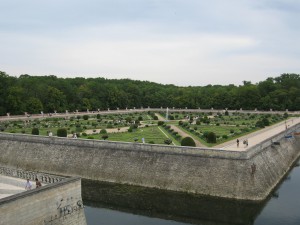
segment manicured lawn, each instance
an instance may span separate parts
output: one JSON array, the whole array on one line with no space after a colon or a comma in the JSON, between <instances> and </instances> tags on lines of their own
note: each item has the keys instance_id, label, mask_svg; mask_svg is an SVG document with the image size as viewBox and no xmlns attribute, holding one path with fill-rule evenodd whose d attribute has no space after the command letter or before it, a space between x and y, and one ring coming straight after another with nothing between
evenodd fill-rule
<instances>
[{"instance_id":1,"label":"manicured lawn","mask_svg":"<svg viewBox=\"0 0 300 225\"><path fill-rule=\"evenodd\" d=\"M117 141L134 142L136 137L136 142L142 143L142 138L144 138L146 143L164 144L164 141L169 138L177 145L181 145L166 128L160 127L161 131L157 126L150 126L157 123L157 121L152 119L153 114L143 113L127 113L125 114L115 114L99 115L97 119L97 114L88 117L88 120L84 120L82 116L71 115L67 118L54 118L34 119L25 121L21 120L15 121L6 121L0 122L0 130L6 132L31 134L33 126L38 128L40 135L46 135L50 130L55 136L59 128L66 128L69 135L75 132L80 134L82 138L87 138L102 139L103 134L83 135L88 129L91 133L93 130L128 127L137 123L139 119L142 119L141 123L150 127L133 129L133 132L124 132L108 133L108 141ZM168 115L175 118L165 123L175 125L191 136L195 138L205 145L211 146L225 142L247 134L260 129L255 126L257 122L263 118L267 118L271 125L284 120L285 118L279 115L262 115L237 113L229 115L220 114L216 115L201 113L172 113ZM217 144L207 143L204 134L208 132L214 132L217 137ZM185 127L178 126L179 119L185 124ZM164 112L160 112L162 116L165 117ZM191 122L188 118L192 118Z\"/></svg>"},{"instance_id":2,"label":"manicured lawn","mask_svg":"<svg viewBox=\"0 0 300 225\"><path fill-rule=\"evenodd\" d=\"M149 127L146 127L137 129L132 132L119 132L106 134L108 135L108 141L115 141L134 142L136 137L137 139L136 143L137 142L142 143L142 138L144 138L146 143L153 142L151 143L158 144L164 144L164 140L168 138L161 132L157 126L153 126ZM95 135L88 135L94 137L94 139L103 139L101 138L103 134L97 134ZM81 137L84 138L86 137Z\"/></svg>"}]
</instances>

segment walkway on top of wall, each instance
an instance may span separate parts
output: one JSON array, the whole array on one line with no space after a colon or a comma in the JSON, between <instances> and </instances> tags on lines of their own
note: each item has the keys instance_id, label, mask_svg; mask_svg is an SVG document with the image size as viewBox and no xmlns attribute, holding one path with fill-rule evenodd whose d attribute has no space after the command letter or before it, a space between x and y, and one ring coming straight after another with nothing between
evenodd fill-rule
<instances>
[{"instance_id":1,"label":"walkway on top of wall","mask_svg":"<svg viewBox=\"0 0 300 225\"><path fill-rule=\"evenodd\" d=\"M213 147L215 148L220 148L223 150L244 151L248 149L248 148L257 144L264 140L265 140L285 130L286 130L287 127L300 123L300 117L295 117L287 120L274 125L270 126L258 131L249 134L239 138L239 147L237 147L237 144L236 139L231 141L226 142L216 146ZM244 140L248 140L248 146L246 147L243 143Z\"/></svg>"},{"instance_id":2,"label":"walkway on top of wall","mask_svg":"<svg viewBox=\"0 0 300 225\"><path fill-rule=\"evenodd\" d=\"M19 178L0 175L0 199L19 193L27 191L25 189L26 179L23 179ZM35 189L36 187L35 181L30 181L32 185L32 188L30 189ZM48 184L42 183L42 184L43 186Z\"/></svg>"}]
</instances>

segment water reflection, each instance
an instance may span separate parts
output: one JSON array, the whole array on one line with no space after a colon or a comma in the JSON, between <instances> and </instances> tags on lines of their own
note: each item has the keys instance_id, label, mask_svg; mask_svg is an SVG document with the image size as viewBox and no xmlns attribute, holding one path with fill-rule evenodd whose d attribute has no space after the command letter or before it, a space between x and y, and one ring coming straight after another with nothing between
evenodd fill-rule
<instances>
[{"instance_id":1,"label":"water reflection","mask_svg":"<svg viewBox=\"0 0 300 225\"><path fill-rule=\"evenodd\" d=\"M186 224L217 225L300 225L300 216L299 212L300 204L300 170L299 161L282 181L266 201L262 202L238 201L207 197L196 195L152 189L140 187L99 182L84 180L82 182L83 199L86 206L86 214L88 225L131 225L135 224L152 225L182 225Z\"/></svg>"},{"instance_id":2,"label":"water reflection","mask_svg":"<svg viewBox=\"0 0 300 225\"><path fill-rule=\"evenodd\" d=\"M252 225L256 218L264 207L265 202L260 203L240 201L233 201L216 198L210 198L197 195L165 191L125 185L120 185L101 182L97 182L88 180L83 180L83 197L85 205L100 208L108 208L129 213L170 220L187 223L197 224L222 225L230 224L245 225Z\"/></svg>"}]
</instances>

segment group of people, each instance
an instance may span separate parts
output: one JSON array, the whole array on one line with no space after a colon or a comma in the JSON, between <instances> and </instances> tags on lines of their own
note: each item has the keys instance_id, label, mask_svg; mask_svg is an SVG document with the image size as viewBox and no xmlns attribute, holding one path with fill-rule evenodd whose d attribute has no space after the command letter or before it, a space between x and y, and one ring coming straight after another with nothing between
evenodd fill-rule
<instances>
[{"instance_id":1,"label":"group of people","mask_svg":"<svg viewBox=\"0 0 300 225\"><path fill-rule=\"evenodd\" d=\"M244 141L243 139L243 143L245 148L248 147L248 139L245 139ZM237 147L239 147L239 143L240 141L238 138L236 142L237 142Z\"/></svg>"},{"instance_id":2,"label":"group of people","mask_svg":"<svg viewBox=\"0 0 300 225\"><path fill-rule=\"evenodd\" d=\"M31 190L32 188L32 184L28 178L27 181L25 185L25 190ZM38 178L35 179L36 184L36 188L38 188L42 186L41 182L38 180Z\"/></svg>"}]
</instances>

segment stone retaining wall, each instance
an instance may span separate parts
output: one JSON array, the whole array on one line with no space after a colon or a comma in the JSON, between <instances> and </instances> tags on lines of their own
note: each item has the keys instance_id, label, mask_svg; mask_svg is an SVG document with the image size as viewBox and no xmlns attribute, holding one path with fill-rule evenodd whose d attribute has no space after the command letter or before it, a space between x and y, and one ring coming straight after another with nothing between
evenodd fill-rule
<instances>
[{"instance_id":1,"label":"stone retaining wall","mask_svg":"<svg viewBox=\"0 0 300 225\"><path fill-rule=\"evenodd\" d=\"M29 135L0 133L0 165L60 175L75 176L80 176L87 179L130 184L163 189L195 193L237 199L262 200L268 195L300 155L300 147L299 140L285 138L286 131L275 136L255 146L244 152L228 151L210 148L197 148L155 145L132 143L115 142L34 136ZM299 131L300 123L289 128L287 132ZM281 145L273 145L277 142Z\"/></svg>"},{"instance_id":2,"label":"stone retaining wall","mask_svg":"<svg viewBox=\"0 0 300 225\"><path fill-rule=\"evenodd\" d=\"M47 185L37 189L27 191L1 199L0 200L0 225L15 224L38 225L50 225L54 224L69 225L86 225L86 221L83 206L81 195L81 182L80 178L67 178L65 180Z\"/></svg>"}]
</instances>

